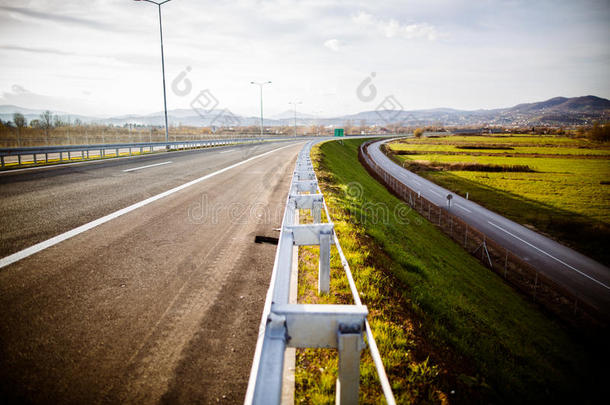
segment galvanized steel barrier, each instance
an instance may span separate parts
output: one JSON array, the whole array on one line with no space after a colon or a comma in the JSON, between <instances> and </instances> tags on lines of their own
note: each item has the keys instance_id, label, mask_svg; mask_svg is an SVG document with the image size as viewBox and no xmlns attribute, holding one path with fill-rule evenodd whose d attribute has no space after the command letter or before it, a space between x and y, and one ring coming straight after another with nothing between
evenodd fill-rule
<instances>
[{"instance_id":1,"label":"galvanized steel barrier","mask_svg":"<svg viewBox=\"0 0 610 405\"><path fill-rule=\"evenodd\" d=\"M244 404L268 405L280 403L282 393L284 356L286 348L337 348L339 358L338 375L336 386L336 402L341 405L358 403L360 353L366 346L364 340L365 335L388 404L393 405L395 401L367 317L368 311L361 301L347 261L341 248L323 196L320 190L310 158L310 151L314 142L309 142L299 153L287 200L270 284L263 312L256 349ZM341 260L354 300L354 305L334 305L290 304L289 300L294 246L311 245L320 245L318 288L320 294L330 293L330 265L331 247L334 243ZM299 210L311 210L314 224L295 224L295 214ZM327 222L322 224L322 210L325 211Z\"/></svg>"},{"instance_id":2,"label":"galvanized steel barrier","mask_svg":"<svg viewBox=\"0 0 610 405\"><path fill-rule=\"evenodd\" d=\"M28 165L43 163L50 163L49 155L54 155L59 156L52 161L65 162L67 156L67 161L78 160L86 160L91 158L91 152L97 152L96 159L109 157L109 155L117 157L121 155L121 151L128 150L123 154L131 156L135 150L142 154L146 152L151 153L155 150L176 149L189 149L247 143L251 143L275 140L290 140L294 137L273 137L271 138L235 138L213 139L190 141L164 142L133 143L99 144L35 147L5 148L0 149L0 167L4 168L8 165L7 158L12 157L17 159L15 166L21 166L27 164L23 161L23 157L31 157L31 161L27 162ZM108 150L115 153L107 154Z\"/></svg>"}]
</instances>

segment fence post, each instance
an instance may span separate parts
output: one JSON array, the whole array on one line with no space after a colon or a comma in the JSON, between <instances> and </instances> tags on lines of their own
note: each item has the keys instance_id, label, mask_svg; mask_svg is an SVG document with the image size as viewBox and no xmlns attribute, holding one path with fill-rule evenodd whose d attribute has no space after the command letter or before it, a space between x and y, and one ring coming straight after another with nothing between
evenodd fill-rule
<instances>
[{"instance_id":1,"label":"fence post","mask_svg":"<svg viewBox=\"0 0 610 405\"><path fill-rule=\"evenodd\" d=\"M441 209L439 206L439 213L438 224L440 228L441 225Z\"/></svg>"},{"instance_id":2,"label":"fence post","mask_svg":"<svg viewBox=\"0 0 610 405\"><path fill-rule=\"evenodd\" d=\"M466 223L465 232L464 247L467 247L467 243L468 231L468 226Z\"/></svg>"},{"instance_id":3,"label":"fence post","mask_svg":"<svg viewBox=\"0 0 610 405\"><path fill-rule=\"evenodd\" d=\"M506 249L505 263L504 266L504 277L506 280L507 272L508 255L508 249Z\"/></svg>"}]
</instances>

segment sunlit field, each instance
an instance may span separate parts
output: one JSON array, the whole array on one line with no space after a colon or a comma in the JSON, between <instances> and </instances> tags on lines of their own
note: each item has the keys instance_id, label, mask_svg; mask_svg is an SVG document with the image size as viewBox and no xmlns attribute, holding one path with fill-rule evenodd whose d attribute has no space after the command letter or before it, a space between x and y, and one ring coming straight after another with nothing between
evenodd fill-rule
<instances>
[{"instance_id":1,"label":"sunlit field","mask_svg":"<svg viewBox=\"0 0 610 405\"><path fill-rule=\"evenodd\" d=\"M463 196L468 193L470 199L514 220L534 228L597 258L607 263L607 255L602 242L607 240L610 223L610 148L584 140L564 137L519 136L511 137L456 137L410 139L389 144L389 148L395 160L411 170ZM493 166L506 167L507 171L492 171ZM474 167L470 170L459 170L474 164L482 167ZM508 171L515 168L524 167L529 170Z\"/></svg>"}]
</instances>

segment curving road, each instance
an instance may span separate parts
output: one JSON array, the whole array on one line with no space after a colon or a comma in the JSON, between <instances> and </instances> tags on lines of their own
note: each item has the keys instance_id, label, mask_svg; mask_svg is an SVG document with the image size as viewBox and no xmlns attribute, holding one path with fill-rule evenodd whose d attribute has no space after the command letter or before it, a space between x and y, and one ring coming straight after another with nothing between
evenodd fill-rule
<instances>
[{"instance_id":1,"label":"curving road","mask_svg":"<svg viewBox=\"0 0 610 405\"><path fill-rule=\"evenodd\" d=\"M284 142L169 153L105 161L0 173L0 308L0 403L241 403L245 394L259 323L275 255L275 246L254 244L255 235L276 236L296 156L303 142Z\"/></svg>"},{"instance_id":2,"label":"curving road","mask_svg":"<svg viewBox=\"0 0 610 405\"><path fill-rule=\"evenodd\" d=\"M610 269L599 263L575 251L487 209L469 200L463 198L397 165L380 150L380 146L389 140L374 142L368 148L369 154L373 160L400 181L436 205L443 207L447 206L447 194L453 194L450 211L470 225L476 228L532 265L547 277L565 288L581 300L596 309L607 318L610 314Z\"/></svg>"}]
</instances>

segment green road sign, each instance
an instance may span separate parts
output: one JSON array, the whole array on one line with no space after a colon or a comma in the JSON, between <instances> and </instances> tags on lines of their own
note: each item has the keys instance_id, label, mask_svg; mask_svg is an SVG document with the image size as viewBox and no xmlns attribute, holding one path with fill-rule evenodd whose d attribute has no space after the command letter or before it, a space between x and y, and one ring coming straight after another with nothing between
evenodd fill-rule
<instances>
[{"instance_id":1,"label":"green road sign","mask_svg":"<svg viewBox=\"0 0 610 405\"><path fill-rule=\"evenodd\" d=\"M344 129L342 128L335 128L334 132L334 136L337 137L343 137L344 135Z\"/></svg>"}]
</instances>

